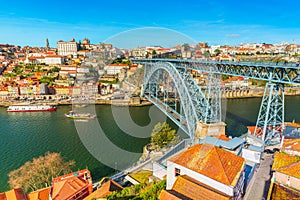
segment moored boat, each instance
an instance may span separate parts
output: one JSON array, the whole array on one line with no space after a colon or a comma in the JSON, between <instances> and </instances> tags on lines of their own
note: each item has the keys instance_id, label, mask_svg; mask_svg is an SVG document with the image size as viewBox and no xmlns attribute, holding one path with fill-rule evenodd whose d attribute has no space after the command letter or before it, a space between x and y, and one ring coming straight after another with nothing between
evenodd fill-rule
<instances>
[{"instance_id":1,"label":"moored boat","mask_svg":"<svg viewBox=\"0 0 300 200\"><path fill-rule=\"evenodd\" d=\"M52 111L56 111L56 107L51 105L13 105L8 107L7 112L41 112Z\"/></svg>"},{"instance_id":2,"label":"moored boat","mask_svg":"<svg viewBox=\"0 0 300 200\"><path fill-rule=\"evenodd\" d=\"M97 116L90 113L76 113L73 111L68 112L70 113L65 114L66 117L70 119L95 119L96 117Z\"/></svg>"}]
</instances>

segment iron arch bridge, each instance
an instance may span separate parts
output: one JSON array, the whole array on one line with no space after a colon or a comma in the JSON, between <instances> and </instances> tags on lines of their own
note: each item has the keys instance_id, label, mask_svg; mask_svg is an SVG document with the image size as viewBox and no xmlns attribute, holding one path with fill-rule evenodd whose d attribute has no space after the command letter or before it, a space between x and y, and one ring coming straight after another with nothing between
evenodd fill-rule
<instances>
[{"instance_id":1,"label":"iron arch bridge","mask_svg":"<svg viewBox=\"0 0 300 200\"><path fill-rule=\"evenodd\" d=\"M186 70L181 68L175 64L168 62L159 62L155 63L151 63L146 65L144 78L143 95L161 110L192 138L194 138L197 122L200 121L207 123L219 122L221 117L220 110L220 104L213 101L217 98L207 98L195 81L190 73ZM218 94L221 92L215 90Z\"/></svg>"},{"instance_id":2,"label":"iron arch bridge","mask_svg":"<svg viewBox=\"0 0 300 200\"><path fill-rule=\"evenodd\" d=\"M260 109L254 133L264 141L271 143L270 140L281 135L284 128L284 84L300 85L300 68L297 64L281 65L274 63L228 62L197 60L167 59L139 59L132 62L137 63L144 64L145 68L144 79L142 94L162 111L193 139L195 136L197 122L210 123L221 122L221 75L242 76L248 78L268 81L265 90ZM200 88L191 75L191 70L208 73L208 82L205 88Z\"/></svg>"}]
</instances>

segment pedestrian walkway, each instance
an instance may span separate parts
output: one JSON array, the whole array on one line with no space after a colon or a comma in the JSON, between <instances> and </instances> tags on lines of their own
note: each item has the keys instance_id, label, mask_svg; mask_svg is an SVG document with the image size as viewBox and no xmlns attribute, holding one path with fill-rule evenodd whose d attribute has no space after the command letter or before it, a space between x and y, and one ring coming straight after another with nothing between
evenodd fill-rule
<instances>
[{"instance_id":1,"label":"pedestrian walkway","mask_svg":"<svg viewBox=\"0 0 300 200\"><path fill-rule=\"evenodd\" d=\"M263 156L263 160L261 161L260 166L255 173L246 191L246 193L244 197L245 200L254 200L267 199L268 191L270 185L271 177L271 169L273 161L273 154L264 154Z\"/></svg>"}]
</instances>

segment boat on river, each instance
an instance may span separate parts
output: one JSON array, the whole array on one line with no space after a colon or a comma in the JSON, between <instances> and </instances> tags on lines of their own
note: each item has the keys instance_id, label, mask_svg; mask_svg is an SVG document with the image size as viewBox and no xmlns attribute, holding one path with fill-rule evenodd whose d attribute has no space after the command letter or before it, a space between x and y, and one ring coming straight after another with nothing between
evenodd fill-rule
<instances>
[{"instance_id":1,"label":"boat on river","mask_svg":"<svg viewBox=\"0 0 300 200\"><path fill-rule=\"evenodd\" d=\"M77 108L85 108L89 105L85 104L75 104L74 107Z\"/></svg>"},{"instance_id":2,"label":"boat on river","mask_svg":"<svg viewBox=\"0 0 300 200\"><path fill-rule=\"evenodd\" d=\"M95 119L96 117L97 116L90 113L75 113L74 111L70 111L66 114L65 115L66 117L70 119Z\"/></svg>"},{"instance_id":3,"label":"boat on river","mask_svg":"<svg viewBox=\"0 0 300 200\"><path fill-rule=\"evenodd\" d=\"M56 107L51 105L13 105L8 107L7 112L41 112L52 111L56 111Z\"/></svg>"}]
</instances>

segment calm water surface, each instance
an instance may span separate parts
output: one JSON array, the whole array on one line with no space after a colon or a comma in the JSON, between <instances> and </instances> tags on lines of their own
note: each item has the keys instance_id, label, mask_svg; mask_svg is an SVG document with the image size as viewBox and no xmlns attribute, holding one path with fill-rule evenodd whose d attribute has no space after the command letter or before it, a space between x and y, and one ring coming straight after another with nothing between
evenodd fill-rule
<instances>
[{"instance_id":1,"label":"calm water surface","mask_svg":"<svg viewBox=\"0 0 300 200\"><path fill-rule=\"evenodd\" d=\"M5 108L0 108L0 193L9 189L7 174L33 158L43 155L48 151L53 152L61 152L62 156L67 160L76 160L76 165L73 170L81 169L87 167L92 171L93 179L97 180L104 176L114 174L115 170L103 164L93 157L85 147L81 141L75 126L74 121L65 118L64 114L73 108L70 106L59 106L56 112L30 113L7 113ZM227 100L226 107L226 120L227 125L226 130L228 135L238 136L246 132L246 125L255 125L255 123L259 109L261 98L252 98L250 99L241 99ZM142 152L143 146L149 142L149 138L139 138L125 134L114 121L111 106L105 105L106 106L98 105L96 108L97 118L108 138L119 147L128 151L137 152ZM286 121L291 121L294 119L300 122L300 96L294 97L286 97ZM131 118L140 126L146 126L150 121L148 114L150 107L135 107L130 109ZM139 157L128 159L128 164L135 162ZM124 117L124 121L132 121L128 117ZM159 112L159 118L164 115ZM186 137L186 136L180 133L181 137ZM174 124L171 123L172 127L176 128ZM122 114L124 108L120 108Z\"/></svg>"}]
</instances>

